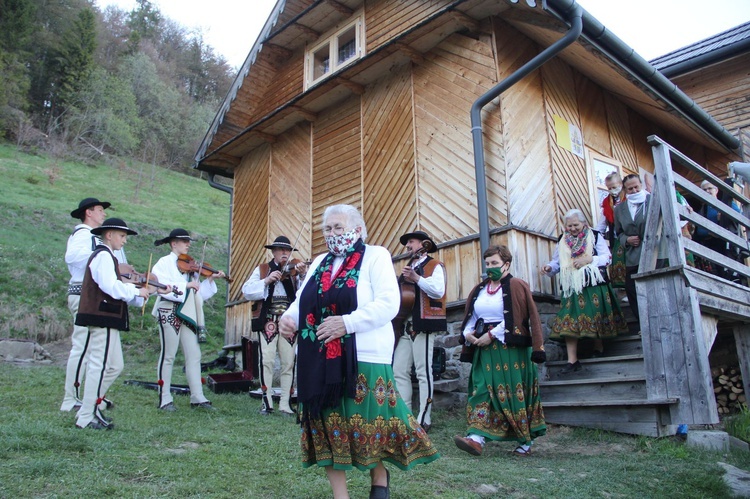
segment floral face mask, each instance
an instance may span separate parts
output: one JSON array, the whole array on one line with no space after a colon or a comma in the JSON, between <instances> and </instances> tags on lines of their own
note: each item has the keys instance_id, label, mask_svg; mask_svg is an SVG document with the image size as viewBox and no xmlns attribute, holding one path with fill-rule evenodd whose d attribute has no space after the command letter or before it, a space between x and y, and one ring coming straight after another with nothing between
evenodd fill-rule
<instances>
[{"instance_id":1,"label":"floral face mask","mask_svg":"<svg viewBox=\"0 0 750 499\"><path fill-rule=\"evenodd\" d=\"M336 256L344 256L348 250L352 247L359 237L359 235L356 230L351 230L342 234L338 235L333 234L325 236L325 241L329 251Z\"/></svg>"}]
</instances>

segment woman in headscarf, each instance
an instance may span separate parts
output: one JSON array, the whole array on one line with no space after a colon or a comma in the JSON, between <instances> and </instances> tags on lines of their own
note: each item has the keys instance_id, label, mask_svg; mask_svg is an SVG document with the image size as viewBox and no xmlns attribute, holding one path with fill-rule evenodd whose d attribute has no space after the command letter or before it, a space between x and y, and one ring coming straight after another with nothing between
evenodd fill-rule
<instances>
[{"instance_id":1,"label":"woman in headscarf","mask_svg":"<svg viewBox=\"0 0 750 499\"><path fill-rule=\"evenodd\" d=\"M491 246L483 253L488 277L471 291L467 300L462 329L466 344L474 346L470 376L467 410L468 431L465 437L455 436L454 441L458 448L474 455L482 455L486 439L493 441L514 441L519 443L512 454L520 456L529 456L534 438L547 433L538 387L538 373L535 363L543 363L545 359L541 321L528 284L523 280L513 277L509 272L512 256L507 246Z\"/></svg>"},{"instance_id":2,"label":"woman in headscarf","mask_svg":"<svg viewBox=\"0 0 750 499\"><path fill-rule=\"evenodd\" d=\"M348 498L346 471L354 468L370 471L371 481L370 499L389 498L389 474L382 462L388 462L403 470L438 459L439 455L427 435L407 408L396 390L391 365L394 335L391 322L399 310L400 294L390 255L385 248L365 244L367 233L364 221L356 208L349 205L337 205L326 208L323 217L323 234L329 251L314 260L297 297L279 321L280 333L289 339L298 333L298 396L304 468L316 465L325 468L335 498Z\"/></svg>"},{"instance_id":3,"label":"woman in headscarf","mask_svg":"<svg viewBox=\"0 0 750 499\"><path fill-rule=\"evenodd\" d=\"M578 358L578 343L580 339L594 339L594 357L603 355L603 340L627 333L627 324L611 286L607 279L606 266L609 262L611 254L603 237L596 231L589 228L584 216L580 210L572 209L564 215L565 230L559 240L551 261L543 267L542 272L550 277L560 272L561 300L561 308L553 322L550 339L565 339L568 363L559 373L566 374L577 371L582 368Z\"/></svg>"}]
</instances>

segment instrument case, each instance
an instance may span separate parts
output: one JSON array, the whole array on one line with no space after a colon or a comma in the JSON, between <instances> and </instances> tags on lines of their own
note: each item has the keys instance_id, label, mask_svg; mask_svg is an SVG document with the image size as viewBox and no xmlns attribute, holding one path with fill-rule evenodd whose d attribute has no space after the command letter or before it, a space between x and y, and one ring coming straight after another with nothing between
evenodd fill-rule
<instances>
[{"instance_id":1,"label":"instrument case","mask_svg":"<svg viewBox=\"0 0 750 499\"><path fill-rule=\"evenodd\" d=\"M243 337L239 346L241 352L242 368L242 372L220 373L212 373L207 376L206 381L208 388L213 392L218 394L223 393L248 393L253 386L257 384L258 375L257 356L256 351L258 347L258 343L250 341L248 338ZM223 347L227 350L237 350L236 345Z\"/></svg>"}]
</instances>

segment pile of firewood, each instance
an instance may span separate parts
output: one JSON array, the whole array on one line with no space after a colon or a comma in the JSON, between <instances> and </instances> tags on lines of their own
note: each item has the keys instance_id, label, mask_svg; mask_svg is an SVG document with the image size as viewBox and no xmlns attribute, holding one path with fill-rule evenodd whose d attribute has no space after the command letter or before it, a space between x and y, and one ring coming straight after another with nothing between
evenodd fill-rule
<instances>
[{"instance_id":1,"label":"pile of firewood","mask_svg":"<svg viewBox=\"0 0 750 499\"><path fill-rule=\"evenodd\" d=\"M738 412L740 404L745 405L746 401L741 373L739 367L729 368L720 367L712 369L712 373L714 389L719 414L728 414Z\"/></svg>"}]
</instances>

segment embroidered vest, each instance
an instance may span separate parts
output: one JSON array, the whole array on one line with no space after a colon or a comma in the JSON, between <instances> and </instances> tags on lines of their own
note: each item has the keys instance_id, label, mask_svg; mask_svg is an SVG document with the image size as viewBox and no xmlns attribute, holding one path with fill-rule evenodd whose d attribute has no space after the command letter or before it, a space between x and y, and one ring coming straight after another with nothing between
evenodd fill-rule
<instances>
[{"instance_id":1,"label":"embroidered vest","mask_svg":"<svg viewBox=\"0 0 750 499\"><path fill-rule=\"evenodd\" d=\"M75 324L79 326L90 326L116 329L123 331L129 331L129 316L126 302L115 299L102 291L92 277L90 267L91 261L101 252L107 252L113 261L118 281L122 280L118 268L118 261L106 246L98 246L88 260L82 286L80 302Z\"/></svg>"},{"instance_id":2,"label":"embroidered vest","mask_svg":"<svg viewBox=\"0 0 750 499\"><path fill-rule=\"evenodd\" d=\"M267 322L268 312L271 306L273 299L275 286L280 283L275 283L268 286L268 297L264 300L259 300L252 302L251 309L251 327L252 331L263 331ZM280 282L284 287L289 304L295 299L296 287L296 280L288 276ZM272 269L271 262L267 263L262 263L259 267L260 280L264 279L274 270L278 269L275 264Z\"/></svg>"},{"instance_id":3,"label":"embroidered vest","mask_svg":"<svg viewBox=\"0 0 750 499\"><path fill-rule=\"evenodd\" d=\"M442 297L438 299L431 298L425 293L415 283L415 303L412 312L412 318L413 330L419 332L435 332L447 330L446 309L446 293L444 292ZM426 278L432 276L436 267L439 265L443 268L444 277L446 274L444 265L439 261L428 256L425 261L416 268L415 272L419 275Z\"/></svg>"}]
</instances>

